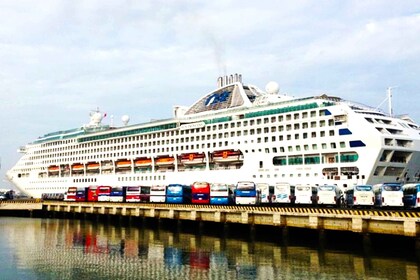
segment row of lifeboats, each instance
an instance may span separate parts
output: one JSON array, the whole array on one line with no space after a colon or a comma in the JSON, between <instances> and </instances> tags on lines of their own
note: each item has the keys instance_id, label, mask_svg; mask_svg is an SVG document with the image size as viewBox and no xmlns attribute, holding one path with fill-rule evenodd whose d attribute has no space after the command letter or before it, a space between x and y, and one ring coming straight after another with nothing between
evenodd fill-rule
<instances>
[{"instance_id":1,"label":"row of lifeboats","mask_svg":"<svg viewBox=\"0 0 420 280\"><path fill-rule=\"evenodd\" d=\"M154 158L154 162L151 157L138 158L133 161L134 167L137 168L148 168L154 163L157 167L174 166L177 159L180 164L187 166L205 164L206 162L206 155L203 151L202 153L185 153L178 156L159 156ZM219 151L215 151L208 156L211 163L231 164L242 162L243 158L243 153L239 150L223 150ZM101 168L102 170L111 169L114 167L114 163L111 161L103 161L101 165L99 162L93 162L86 164L86 169L89 171L99 170ZM127 159L119 160L115 162L115 167L118 169L131 169L132 161ZM76 163L71 165L72 172L81 172L85 170L85 165L80 163ZM59 173L60 167L61 166L53 165L48 167L48 173ZM65 165L60 168L65 170L69 169L69 165Z\"/></svg>"}]
</instances>

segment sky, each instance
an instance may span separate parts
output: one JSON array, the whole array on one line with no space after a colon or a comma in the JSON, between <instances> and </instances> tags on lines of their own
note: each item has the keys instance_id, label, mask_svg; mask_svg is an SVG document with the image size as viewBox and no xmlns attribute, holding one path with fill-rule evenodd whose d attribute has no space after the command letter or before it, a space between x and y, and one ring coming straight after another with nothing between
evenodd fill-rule
<instances>
[{"instance_id":1,"label":"sky","mask_svg":"<svg viewBox=\"0 0 420 280\"><path fill-rule=\"evenodd\" d=\"M0 156L1 160L0 187L9 187L4 174L19 160L18 148L47 133L79 127L89 122L89 113L97 108L107 114L104 123L120 126L122 115L129 115L131 124L172 117L173 105L190 106L201 97L215 89L217 77L235 73L241 73L244 83L256 85L263 90L269 81L278 82L281 92L297 97L328 94L382 109L387 112L386 92L388 87L393 87L393 114L407 114L418 123L420 122L420 1L369 0L355 1L304 1L261 1L137 0L42 0L0 0Z\"/></svg>"}]
</instances>

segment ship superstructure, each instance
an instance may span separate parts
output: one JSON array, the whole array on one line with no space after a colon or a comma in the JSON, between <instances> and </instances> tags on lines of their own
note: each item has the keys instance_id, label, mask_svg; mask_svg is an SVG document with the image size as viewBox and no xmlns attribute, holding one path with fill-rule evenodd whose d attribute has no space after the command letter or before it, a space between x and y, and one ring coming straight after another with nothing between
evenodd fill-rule
<instances>
[{"instance_id":1,"label":"ship superstructure","mask_svg":"<svg viewBox=\"0 0 420 280\"><path fill-rule=\"evenodd\" d=\"M388 181L418 181L420 177L420 127L409 118L397 118L370 107L327 95L297 98L279 94L278 84L272 82L268 83L265 92L255 86L243 84L241 75L237 74L218 78L218 88L201 98L190 107L175 106L173 118L115 128L101 123L103 114L98 111L91 113L90 123L79 128L47 134L19 149L23 155L16 165L7 173L7 177L18 189L35 198L44 193L63 193L70 187L87 187L93 185L126 186L145 185L166 185L170 183L190 184L195 181L223 182L231 184L244 180L274 184L278 182L288 182L292 184L336 184L343 188L357 184L373 184ZM128 123L128 116L123 118Z\"/></svg>"}]
</instances>

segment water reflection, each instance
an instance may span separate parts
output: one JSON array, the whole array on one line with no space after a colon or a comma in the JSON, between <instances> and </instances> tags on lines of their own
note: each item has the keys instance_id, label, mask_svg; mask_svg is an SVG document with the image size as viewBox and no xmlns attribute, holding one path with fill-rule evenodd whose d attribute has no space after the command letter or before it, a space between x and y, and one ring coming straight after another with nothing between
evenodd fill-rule
<instances>
[{"instance_id":1,"label":"water reflection","mask_svg":"<svg viewBox=\"0 0 420 280\"><path fill-rule=\"evenodd\" d=\"M0 256L3 264L13 253L16 269L8 270L2 279L74 279L82 277L86 279L224 279L299 279L303 278L332 279L342 278L351 279L419 279L417 263L409 260L367 256L363 255L296 246L285 246L270 242L250 242L233 238L225 238L176 232L170 230L119 226L74 220L0 218L0 234L9 242L0 246Z\"/></svg>"}]
</instances>

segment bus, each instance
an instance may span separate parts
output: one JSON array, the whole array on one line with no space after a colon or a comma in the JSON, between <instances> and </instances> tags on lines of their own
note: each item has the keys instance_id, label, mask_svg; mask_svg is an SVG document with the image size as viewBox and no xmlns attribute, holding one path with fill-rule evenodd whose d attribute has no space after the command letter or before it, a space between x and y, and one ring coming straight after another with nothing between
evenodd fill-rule
<instances>
[{"instance_id":1,"label":"bus","mask_svg":"<svg viewBox=\"0 0 420 280\"><path fill-rule=\"evenodd\" d=\"M259 194L257 190L256 185L254 182L248 181L241 181L237 183L234 193L235 200L235 204L239 205L244 204L252 205L259 204Z\"/></svg>"},{"instance_id":2,"label":"bus","mask_svg":"<svg viewBox=\"0 0 420 280\"><path fill-rule=\"evenodd\" d=\"M140 202L140 186L128 186L126 189L126 202Z\"/></svg>"},{"instance_id":3,"label":"bus","mask_svg":"<svg viewBox=\"0 0 420 280\"><path fill-rule=\"evenodd\" d=\"M194 182L191 187L192 197L192 203L195 204L210 204L210 184L207 182Z\"/></svg>"},{"instance_id":4,"label":"bus","mask_svg":"<svg viewBox=\"0 0 420 280\"><path fill-rule=\"evenodd\" d=\"M269 184L265 183L258 183L256 184L257 190L260 194L260 200L261 204L267 204L271 203L273 194L274 194L274 186L270 186Z\"/></svg>"},{"instance_id":5,"label":"bus","mask_svg":"<svg viewBox=\"0 0 420 280\"><path fill-rule=\"evenodd\" d=\"M150 202L160 203L164 203L166 200L166 186L156 185L152 185L150 191Z\"/></svg>"},{"instance_id":6,"label":"bus","mask_svg":"<svg viewBox=\"0 0 420 280\"><path fill-rule=\"evenodd\" d=\"M220 183L213 183L211 184L210 185L210 204L221 205L227 205L232 203L232 191L229 185Z\"/></svg>"},{"instance_id":7,"label":"bus","mask_svg":"<svg viewBox=\"0 0 420 280\"><path fill-rule=\"evenodd\" d=\"M84 187L78 187L76 192L76 196L75 201L78 202L82 202L86 201L86 188Z\"/></svg>"},{"instance_id":8,"label":"bus","mask_svg":"<svg viewBox=\"0 0 420 280\"><path fill-rule=\"evenodd\" d=\"M76 197L77 187L69 187L66 194L64 198L64 201L76 201Z\"/></svg>"},{"instance_id":9,"label":"bus","mask_svg":"<svg viewBox=\"0 0 420 280\"><path fill-rule=\"evenodd\" d=\"M322 185L317 187L317 193L316 202L318 205L333 206L339 207L341 205L341 201L342 193L340 188L336 185Z\"/></svg>"},{"instance_id":10,"label":"bus","mask_svg":"<svg viewBox=\"0 0 420 280\"><path fill-rule=\"evenodd\" d=\"M373 191L373 186L371 185L357 185L351 188L350 188L345 191L345 203L346 203L348 207L371 207L374 205L375 199L375 195Z\"/></svg>"},{"instance_id":11,"label":"bus","mask_svg":"<svg viewBox=\"0 0 420 280\"><path fill-rule=\"evenodd\" d=\"M118 186L114 187L112 187L111 190L109 200L111 202L125 202L125 199L126 187Z\"/></svg>"},{"instance_id":12,"label":"bus","mask_svg":"<svg viewBox=\"0 0 420 280\"><path fill-rule=\"evenodd\" d=\"M179 204L184 203L191 203L191 186L187 185L177 184L169 184L166 189L166 202L169 203L175 203Z\"/></svg>"},{"instance_id":13,"label":"bus","mask_svg":"<svg viewBox=\"0 0 420 280\"><path fill-rule=\"evenodd\" d=\"M151 187L149 186L140 186L140 202L150 202L150 197Z\"/></svg>"},{"instance_id":14,"label":"bus","mask_svg":"<svg viewBox=\"0 0 420 280\"><path fill-rule=\"evenodd\" d=\"M88 186L90 187L86 188L86 200L90 202L97 202L98 200L98 187L96 186Z\"/></svg>"},{"instance_id":15,"label":"bus","mask_svg":"<svg viewBox=\"0 0 420 280\"><path fill-rule=\"evenodd\" d=\"M306 205L310 205L314 203L314 198L316 198L317 188L310 185L296 185L295 188L295 198L294 203L297 204Z\"/></svg>"},{"instance_id":16,"label":"bus","mask_svg":"<svg viewBox=\"0 0 420 280\"><path fill-rule=\"evenodd\" d=\"M112 190L111 186L99 186L97 190L97 192L98 198L97 198L99 202L109 202L110 200L111 188Z\"/></svg>"},{"instance_id":17,"label":"bus","mask_svg":"<svg viewBox=\"0 0 420 280\"><path fill-rule=\"evenodd\" d=\"M289 203L289 204L294 202L294 197L295 187L287 183L276 183L275 187L274 185L274 190L271 201L273 203Z\"/></svg>"},{"instance_id":18,"label":"bus","mask_svg":"<svg viewBox=\"0 0 420 280\"><path fill-rule=\"evenodd\" d=\"M382 184L378 184L373 186L375 197L375 201L374 205L378 207L404 207L403 195L404 197L402 185L401 183L384 183Z\"/></svg>"},{"instance_id":19,"label":"bus","mask_svg":"<svg viewBox=\"0 0 420 280\"><path fill-rule=\"evenodd\" d=\"M403 191L404 207L409 208L415 208L420 207L420 183L408 183L403 185Z\"/></svg>"}]
</instances>

